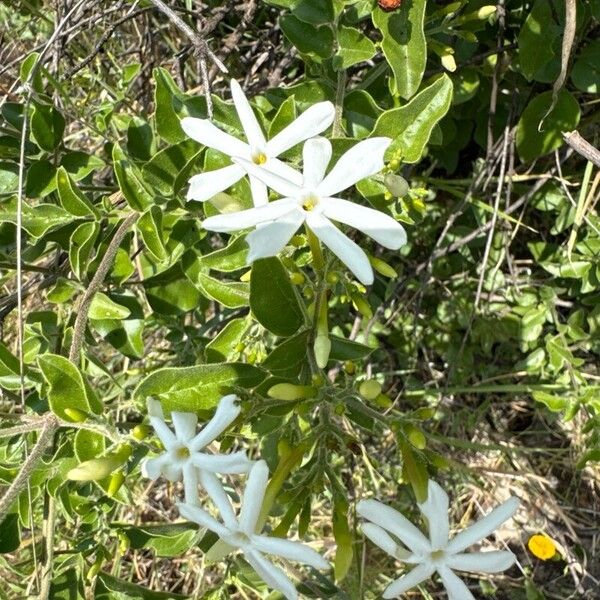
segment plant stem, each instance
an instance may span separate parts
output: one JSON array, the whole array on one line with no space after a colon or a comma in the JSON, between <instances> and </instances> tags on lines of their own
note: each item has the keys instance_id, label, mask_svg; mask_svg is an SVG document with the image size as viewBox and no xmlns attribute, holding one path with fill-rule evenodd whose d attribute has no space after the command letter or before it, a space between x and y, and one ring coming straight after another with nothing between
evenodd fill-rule
<instances>
[{"instance_id":1,"label":"plant stem","mask_svg":"<svg viewBox=\"0 0 600 600\"><path fill-rule=\"evenodd\" d=\"M335 101L335 116L332 131L332 137L335 138L344 136L343 123L342 125L343 117L343 107L345 94L347 75L345 69L339 69L338 74Z\"/></svg>"}]
</instances>

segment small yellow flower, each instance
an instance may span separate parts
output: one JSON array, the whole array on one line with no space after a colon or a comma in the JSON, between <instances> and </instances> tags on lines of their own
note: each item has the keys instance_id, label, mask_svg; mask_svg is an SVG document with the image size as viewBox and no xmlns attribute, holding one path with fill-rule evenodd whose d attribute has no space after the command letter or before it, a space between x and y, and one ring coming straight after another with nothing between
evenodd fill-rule
<instances>
[{"instance_id":1,"label":"small yellow flower","mask_svg":"<svg viewBox=\"0 0 600 600\"><path fill-rule=\"evenodd\" d=\"M528 542L528 548L533 555L542 560L547 560L553 558L557 552L556 546L553 540L545 534L536 534L531 537Z\"/></svg>"}]
</instances>

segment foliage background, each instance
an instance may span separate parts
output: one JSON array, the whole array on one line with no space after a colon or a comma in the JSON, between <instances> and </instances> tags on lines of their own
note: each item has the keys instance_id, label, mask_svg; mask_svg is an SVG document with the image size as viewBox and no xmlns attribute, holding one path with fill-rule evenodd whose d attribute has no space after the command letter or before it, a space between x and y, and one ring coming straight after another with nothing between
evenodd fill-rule
<instances>
[{"instance_id":1,"label":"foliage background","mask_svg":"<svg viewBox=\"0 0 600 600\"><path fill-rule=\"evenodd\" d=\"M247 421L226 443L249 442L273 467L304 443L317 444L320 463L294 472L278 497L273 522L310 534L347 549L335 571L349 571L338 585L311 575L311 596L373 597L396 568L365 543L351 513L353 501L372 492L409 512L415 498L402 477L419 493L428 472L452 490L457 516L479 514L512 493L524 501L513 528L499 535L520 560L506 575L472 586L478 598L598 598L598 512L600 299L598 169L563 142L562 132L575 129L596 146L600 78L599 1L578 1L574 42L555 108L543 121L561 65L565 2L500 0L492 12L479 0L444 2L405 0L397 11L386 13L369 1L174 2L170 4L242 84L264 116L265 129L275 132L310 103L329 98L340 108L334 152L374 131L396 138L410 192L390 200L381 184L370 180L357 188L375 207L386 207L406 224L410 243L398 254L371 250L398 271L395 277L381 275L367 295L341 274L329 312L334 334L358 344L340 343L327 375L338 384L324 393L332 423L319 438L306 431L315 404L270 401L258 364L279 381L310 382L301 365L307 340L293 330L283 346L271 317L249 317L250 286L243 280L245 243L216 239L199 228L203 207L183 202L188 175L223 160L186 139L177 123L182 114L206 114L201 71L210 78L216 120L235 130L227 79L152 2L27 1L1 2L2 40L0 52L0 257L2 341L0 348L1 420L6 428L51 411L67 422L0 527L0 598L35 597L45 584L50 598L166 598L195 595L252 596L260 586L237 562L224 569L204 564L205 545L188 525L164 526L175 514L173 488L141 480L138 465L149 446L129 434L144 419L144 395L164 392L157 369L237 362L233 372L218 366L191 371L187 393L162 398L207 415L226 379L235 387L257 387L258 394L245 395ZM84 485L63 480L68 469L127 440L132 446L124 486L112 499L105 494L110 479ZM119 241L114 262L90 308L78 369L66 361L81 300L121 223L132 211L142 214ZM31 434L0 438L0 484L8 488L36 437ZM558 542L561 558L543 563L526 551L527 536L543 530ZM369 402L355 393L359 382L369 376L381 382L385 395ZM305 249L283 257L284 272L309 271ZM81 425L64 410L75 407L97 414ZM250 202L248 187L241 183L231 195L243 206ZM314 291L309 283L296 288L308 302ZM265 291L278 266L272 262L264 279ZM344 371L344 359L355 361L356 373ZM24 114L29 125L21 152ZM310 488L313 503L298 498Z\"/></svg>"}]
</instances>

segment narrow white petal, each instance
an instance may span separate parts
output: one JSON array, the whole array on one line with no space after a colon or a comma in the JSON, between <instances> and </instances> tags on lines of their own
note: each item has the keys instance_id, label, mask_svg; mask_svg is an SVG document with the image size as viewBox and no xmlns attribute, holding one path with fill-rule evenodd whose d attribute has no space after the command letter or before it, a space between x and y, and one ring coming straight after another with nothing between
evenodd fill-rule
<instances>
[{"instance_id":1,"label":"narrow white petal","mask_svg":"<svg viewBox=\"0 0 600 600\"><path fill-rule=\"evenodd\" d=\"M326 138L320 137L315 137L306 141L303 147L303 183L304 187L311 190L317 188L323 179L327 168L331 159L332 151L331 143Z\"/></svg>"},{"instance_id":2,"label":"narrow white petal","mask_svg":"<svg viewBox=\"0 0 600 600\"><path fill-rule=\"evenodd\" d=\"M250 232L246 237L246 241L249 247L247 262L250 263L258 259L277 255L286 245L305 219L303 211L294 208L290 213L279 218L271 223L266 224Z\"/></svg>"},{"instance_id":3,"label":"narrow white petal","mask_svg":"<svg viewBox=\"0 0 600 600\"><path fill-rule=\"evenodd\" d=\"M172 482L176 482L181 481L183 476L181 464L174 464L168 460L163 464L162 471L162 475L168 480Z\"/></svg>"},{"instance_id":4,"label":"narrow white petal","mask_svg":"<svg viewBox=\"0 0 600 600\"><path fill-rule=\"evenodd\" d=\"M182 470L183 478L185 503L192 505L199 505L198 486L198 470L191 462L187 462Z\"/></svg>"},{"instance_id":5,"label":"narrow white petal","mask_svg":"<svg viewBox=\"0 0 600 600\"><path fill-rule=\"evenodd\" d=\"M231 232L249 228L264 223L271 222L288 213L297 206L296 202L288 198L285 198L268 204L264 206L257 207L233 213L224 214L207 218L203 221L202 226L208 230L222 232Z\"/></svg>"},{"instance_id":6,"label":"narrow white petal","mask_svg":"<svg viewBox=\"0 0 600 600\"><path fill-rule=\"evenodd\" d=\"M266 205L268 202L268 191L266 185L259 180L254 177L250 176L249 178L250 182L251 193L253 201L255 207Z\"/></svg>"},{"instance_id":7,"label":"narrow white petal","mask_svg":"<svg viewBox=\"0 0 600 600\"><path fill-rule=\"evenodd\" d=\"M229 497L225 491L220 481L214 473L203 470L199 470L199 480L200 484L206 491L217 508L225 525L230 528L237 529L237 520L230 501Z\"/></svg>"},{"instance_id":8,"label":"narrow white petal","mask_svg":"<svg viewBox=\"0 0 600 600\"><path fill-rule=\"evenodd\" d=\"M236 110L250 146L266 149L266 143L265 138L257 119L241 87L237 81L232 79L231 82L231 91Z\"/></svg>"},{"instance_id":9,"label":"narrow white petal","mask_svg":"<svg viewBox=\"0 0 600 600\"><path fill-rule=\"evenodd\" d=\"M340 159L318 187L317 191L320 196L324 197L333 196L339 192L346 189L361 180L380 171L384 165L384 154L392 139L383 137L378 137L361 141L348 150Z\"/></svg>"},{"instance_id":10,"label":"narrow white petal","mask_svg":"<svg viewBox=\"0 0 600 600\"><path fill-rule=\"evenodd\" d=\"M307 224L314 233L349 269L364 285L369 285L373 283L374 278L373 271L366 254L359 246L339 230L324 216L314 213L308 213L306 220Z\"/></svg>"},{"instance_id":11,"label":"narrow white petal","mask_svg":"<svg viewBox=\"0 0 600 600\"><path fill-rule=\"evenodd\" d=\"M298 562L320 569L329 569L330 565L319 553L306 545L296 541L259 535L252 536L252 545L262 552Z\"/></svg>"},{"instance_id":12,"label":"narrow white petal","mask_svg":"<svg viewBox=\"0 0 600 600\"><path fill-rule=\"evenodd\" d=\"M512 497L494 509L486 516L458 534L451 540L447 547L447 551L452 554L460 552L475 543L485 538L495 531L499 526L514 515L519 506L519 499Z\"/></svg>"},{"instance_id":13,"label":"narrow white petal","mask_svg":"<svg viewBox=\"0 0 600 600\"><path fill-rule=\"evenodd\" d=\"M206 446L213 441L225 431L237 417L241 410L237 396L232 393L221 398L214 415L204 426L201 430L190 443L190 450L196 451Z\"/></svg>"},{"instance_id":14,"label":"narrow white petal","mask_svg":"<svg viewBox=\"0 0 600 600\"><path fill-rule=\"evenodd\" d=\"M318 103L312 106L305 111L296 119L272 138L267 144L267 148L270 156L277 156L297 144L322 132L330 126L333 122L335 114L335 110L334 106L331 102L327 101Z\"/></svg>"},{"instance_id":15,"label":"narrow white petal","mask_svg":"<svg viewBox=\"0 0 600 600\"><path fill-rule=\"evenodd\" d=\"M476 600L466 585L451 569L446 566L439 566L437 570L448 593L448 600Z\"/></svg>"},{"instance_id":16,"label":"narrow white petal","mask_svg":"<svg viewBox=\"0 0 600 600\"><path fill-rule=\"evenodd\" d=\"M197 452L191 455L191 460L199 469L209 471L214 473L229 474L235 474L246 473L251 469L253 462L248 459L246 455L246 451L242 450L234 453L226 454L214 454L214 455Z\"/></svg>"},{"instance_id":17,"label":"narrow white petal","mask_svg":"<svg viewBox=\"0 0 600 600\"><path fill-rule=\"evenodd\" d=\"M156 417L164 421L164 415L160 401L155 399L149 396L146 401L147 409L148 416Z\"/></svg>"},{"instance_id":18,"label":"narrow white petal","mask_svg":"<svg viewBox=\"0 0 600 600\"><path fill-rule=\"evenodd\" d=\"M224 525L220 523L201 507L185 503L178 503L178 510L182 517L216 533L219 537L223 537L229 535L229 530Z\"/></svg>"},{"instance_id":19,"label":"narrow white petal","mask_svg":"<svg viewBox=\"0 0 600 600\"><path fill-rule=\"evenodd\" d=\"M445 561L450 568L463 571L489 573L499 573L511 567L514 563L516 559L515 555L509 551L491 551L485 552L455 554L450 556Z\"/></svg>"},{"instance_id":20,"label":"narrow white petal","mask_svg":"<svg viewBox=\"0 0 600 600\"><path fill-rule=\"evenodd\" d=\"M172 411L171 416L176 435L179 441L187 443L195 436L197 423L198 420L195 414L186 412Z\"/></svg>"},{"instance_id":21,"label":"narrow white petal","mask_svg":"<svg viewBox=\"0 0 600 600\"><path fill-rule=\"evenodd\" d=\"M269 158L263 166L263 168L276 173L288 180L298 187L302 187L303 183L303 175L298 171L290 166L286 163L276 158Z\"/></svg>"},{"instance_id":22,"label":"narrow white petal","mask_svg":"<svg viewBox=\"0 0 600 600\"><path fill-rule=\"evenodd\" d=\"M159 456L150 458L144 459L141 464L141 470L144 477L151 479L157 479L162 473L162 471L169 458L167 452Z\"/></svg>"},{"instance_id":23,"label":"narrow white petal","mask_svg":"<svg viewBox=\"0 0 600 600\"><path fill-rule=\"evenodd\" d=\"M417 527L416 527L398 511L376 500L370 499L360 501L357 506L357 512L364 518L381 527L394 535L400 540L415 554L431 552L430 542Z\"/></svg>"},{"instance_id":24,"label":"narrow white petal","mask_svg":"<svg viewBox=\"0 0 600 600\"><path fill-rule=\"evenodd\" d=\"M186 117L181 120L181 126L184 132L190 137L203 145L217 150L229 156L249 155L250 151L247 144L216 127L210 120L190 117Z\"/></svg>"},{"instance_id":25,"label":"narrow white petal","mask_svg":"<svg viewBox=\"0 0 600 600\"><path fill-rule=\"evenodd\" d=\"M383 246L390 249L397 249L406 244L407 239L405 230L394 218L380 211L338 198L329 197L322 199L323 211L328 218L343 223L361 231Z\"/></svg>"},{"instance_id":26,"label":"narrow white petal","mask_svg":"<svg viewBox=\"0 0 600 600\"><path fill-rule=\"evenodd\" d=\"M257 551L252 550L245 553L245 558L252 567L268 586L279 591L289 600L297 600L298 593L294 585L281 568L275 565L266 559Z\"/></svg>"},{"instance_id":27,"label":"narrow white petal","mask_svg":"<svg viewBox=\"0 0 600 600\"><path fill-rule=\"evenodd\" d=\"M415 586L420 584L431 576L435 570L433 565L428 563L424 563L418 565L408 573L402 577L393 581L384 591L382 595L384 599L388 599L395 598Z\"/></svg>"},{"instance_id":28,"label":"narrow white petal","mask_svg":"<svg viewBox=\"0 0 600 600\"><path fill-rule=\"evenodd\" d=\"M239 165L234 164L223 168L201 173L190 178L189 183L189 188L187 194L187 200L205 201L211 198L216 194L227 189L241 179L245 174L244 170Z\"/></svg>"},{"instance_id":29,"label":"narrow white petal","mask_svg":"<svg viewBox=\"0 0 600 600\"><path fill-rule=\"evenodd\" d=\"M449 503L449 498L445 491L434 481L430 479L428 485L428 496L426 501L419 504L419 508L426 518L428 523L431 545L433 549L444 549L448 542L449 532L449 521L448 517Z\"/></svg>"},{"instance_id":30,"label":"narrow white petal","mask_svg":"<svg viewBox=\"0 0 600 600\"><path fill-rule=\"evenodd\" d=\"M250 471L246 484L239 516L239 522L240 530L244 532L248 535L254 535L259 515L261 510L269 476L269 469L264 459L256 462Z\"/></svg>"},{"instance_id":31,"label":"narrow white petal","mask_svg":"<svg viewBox=\"0 0 600 600\"><path fill-rule=\"evenodd\" d=\"M381 527L372 523L368 522L362 525L362 531L368 539L392 557L402 560L412 555L410 553L398 543Z\"/></svg>"},{"instance_id":32,"label":"narrow white petal","mask_svg":"<svg viewBox=\"0 0 600 600\"><path fill-rule=\"evenodd\" d=\"M177 441L176 437L166 424L162 418L156 417L151 416L149 420L156 434L161 441L164 447L168 450L177 445Z\"/></svg>"},{"instance_id":33,"label":"narrow white petal","mask_svg":"<svg viewBox=\"0 0 600 600\"><path fill-rule=\"evenodd\" d=\"M287 169L280 169L279 162L271 161L271 169L265 168L243 158L235 157L232 160L246 171L250 175L255 177L284 197L298 197L302 192L302 187L293 182L298 180L298 176L303 177L299 174L293 178L289 178Z\"/></svg>"}]
</instances>

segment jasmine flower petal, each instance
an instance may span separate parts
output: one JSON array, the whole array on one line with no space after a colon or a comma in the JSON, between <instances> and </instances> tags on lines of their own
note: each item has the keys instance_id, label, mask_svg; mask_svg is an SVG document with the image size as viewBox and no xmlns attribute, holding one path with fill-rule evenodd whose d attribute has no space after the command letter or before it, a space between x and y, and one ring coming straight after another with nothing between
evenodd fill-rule
<instances>
[{"instance_id":1,"label":"jasmine flower petal","mask_svg":"<svg viewBox=\"0 0 600 600\"><path fill-rule=\"evenodd\" d=\"M241 408L238 402L238 397L233 394L222 397L212 418L191 441L190 446L191 450L197 450L207 446L224 432L239 415Z\"/></svg>"},{"instance_id":2,"label":"jasmine flower petal","mask_svg":"<svg viewBox=\"0 0 600 600\"><path fill-rule=\"evenodd\" d=\"M237 81L232 79L230 83L231 87L232 98L239 118L249 144L252 148L258 148L266 150L266 143L264 135L253 111L241 87Z\"/></svg>"},{"instance_id":3,"label":"jasmine flower petal","mask_svg":"<svg viewBox=\"0 0 600 600\"><path fill-rule=\"evenodd\" d=\"M214 473L200 469L199 474L199 480L200 484L208 494L219 511L224 524L229 528L233 528L237 527L237 520L231 502L220 481Z\"/></svg>"},{"instance_id":4,"label":"jasmine flower petal","mask_svg":"<svg viewBox=\"0 0 600 600\"><path fill-rule=\"evenodd\" d=\"M258 519L262 506L269 476L269 469L264 459L256 462L250 471L247 481L239 517L239 529L249 535L254 534L257 526Z\"/></svg>"},{"instance_id":5,"label":"jasmine flower petal","mask_svg":"<svg viewBox=\"0 0 600 600\"><path fill-rule=\"evenodd\" d=\"M281 569L266 559L257 551L252 550L245 553L245 558L252 567L268 586L279 591L289 600L297 600L298 594L297 590L292 582Z\"/></svg>"},{"instance_id":6,"label":"jasmine flower petal","mask_svg":"<svg viewBox=\"0 0 600 600\"><path fill-rule=\"evenodd\" d=\"M294 209L287 214L270 223L264 225L250 232L246 237L246 241L249 246L249 251L247 259L248 263L252 263L255 260L266 257L275 256L285 247L304 220L304 216L301 211Z\"/></svg>"},{"instance_id":7,"label":"jasmine flower petal","mask_svg":"<svg viewBox=\"0 0 600 600\"><path fill-rule=\"evenodd\" d=\"M178 510L183 517L215 533L220 537L227 536L229 531L226 527L219 522L201 507L185 503L178 503Z\"/></svg>"},{"instance_id":8,"label":"jasmine flower petal","mask_svg":"<svg viewBox=\"0 0 600 600\"><path fill-rule=\"evenodd\" d=\"M405 575L393 581L384 591L382 595L384 599L388 599L395 598L415 586L418 585L430 577L435 570L432 564L423 563L418 565Z\"/></svg>"},{"instance_id":9,"label":"jasmine flower petal","mask_svg":"<svg viewBox=\"0 0 600 600\"><path fill-rule=\"evenodd\" d=\"M466 585L451 569L446 566L439 566L437 570L448 593L449 600L476 600Z\"/></svg>"},{"instance_id":10,"label":"jasmine flower petal","mask_svg":"<svg viewBox=\"0 0 600 600\"><path fill-rule=\"evenodd\" d=\"M188 442L195 436L198 419L196 415L192 413L181 412L177 411L171 411L171 417L177 439L183 442Z\"/></svg>"},{"instance_id":11,"label":"jasmine flower petal","mask_svg":"<svg viewBox=\"0 0 600 600\"><path fill-rule=\"evenodd\" d=\"M253 544L259 551L299 562L320 569L329 569L330 565L319 553L302 543L290 540L260 535L255 535L252 539Z\"/></svg>"},{"instance_id":12,"label":"jasmine flower petal","mask_svg":"<svg viewBox=\"0 0 600 600\"><path fill-rule=\"evenodd\" d=\"M427 520L431 543L432 548L436 549L446 547L449 537L449 521L448 517L449 503L449 498L445 491L433 480L429 480L428 485L428 496L426 502L419 504L419 508Z\"/></svg>"},{"instance_id":13,"label":"jasmine flower petal","mask_svg":"<svg viewBox=\"0 0 600 600\"><path fill-rule=\"evenodd\" d=\"M323 179L332 155L332 147L330 141L320 136L306 141L303 148L303 186L308 189L317 188Z\"/></svg>"},{"instance_id":14,"label":"jasmine flower petal","mask_svg":"<svg viewBox=\"0 0 600 600\"><path fill-rule=\"evenodd\" d=\"M205 201L211 198L216 194L230 187L242 178L245 174L244 169L238 165L234 164L223 168L201 173L190 178L189 183L189 188L187 194L187 200Z\"/></svg>"},{"instance_id":15,"label":"jasmine flower petal","mask_svg":"<svg viewBox=\"0 0 600 600\"><path fill-rule=\"evenodd\" d=\"M516 559L515 555L511 552L507 551L487 551L489 552L465 553L456 554L449 556L446 562L448 566L452 569L471 572L496 573L504 571L512 566Z\"/></svg>"},{"instance_id":16,"label":"jasmine flower petal","mask_svg":"<svg viewBox=\"0 0 600 600\"><path fill-rule=\"evenodd\" d=\"M273 221L290 212L297 206L295 201L285 198L262 206L248 209L243 211L210 217L204 220L202 224L205 229L213 231L224 232L231 232L249 228L262 223Z\"/></svg>"},{"instance_id":17,"label":"jasmine flower petal","mask_svg":"<svg viewBox=\"0 0 600 600\"><path fill-rule=\"evenodd\" d=\"M180 123L183 131L191 138L203 145L221 152L229 156L236 155L249 156L250 152L250 148L247 144L218 128L209 120L190 117L184 117Z\"/></svg>"}]
</instances>

